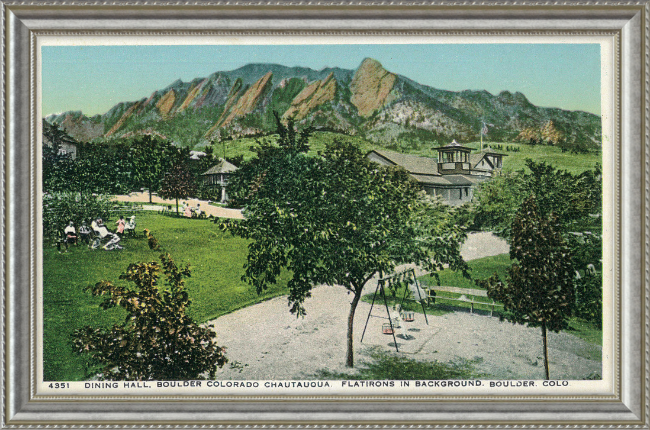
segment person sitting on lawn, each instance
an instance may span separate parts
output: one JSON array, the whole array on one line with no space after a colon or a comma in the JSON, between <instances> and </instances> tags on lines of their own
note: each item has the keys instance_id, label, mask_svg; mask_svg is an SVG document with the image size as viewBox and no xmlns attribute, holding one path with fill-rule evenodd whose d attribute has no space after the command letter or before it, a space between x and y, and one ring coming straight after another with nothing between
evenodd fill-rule
<instances>
[{"instance_id":1,"label":"person sitting on lawn","mask_svg":"<svg viewBox=\"0 0 650 430\"><path fill-rule=\"evenodd\" d=\"M82 221L82 224L79 230L79 235L81 239L81 241L87 245L91 244L90 243L90 238L91 230L87 225L85 221Z\"/></svg>"},{"instance_id":2,"label":"person sitting on lawn","mask_svg":"<svg viewBox=\"0 0 650 430\"><path fill-rule=\"evenodd\" d=\"M197 204L197 206L195 210L195 214L196 218L199 218L202 212L200 208L200 204Z\"/></svg>"},{"instance_id":3,"label":"person sitting on lawn","mask_svg":"<svg viewBox=\"0 0 650 430\"><path fill-rule=\"evenodd\" d=\"M108 242L102 248L106 250L121 249L123 248L118 244L120 240L118 235L110 232L103 223L103 219L98 218L95 224L95 231L98 237L93 245L93 249L97 248L101 244L101 240L108 239Z\"/></svg>"},{"instance_id":4,"label":"person sitting on lawn","mask_svg":"<svg viewBox=\"0 0 650 430\"><path fill-rule=\"evenodd\" d=\"M124 232L125 226L125 221L123 216L120 216L120 217L116 223L118 227L117 228L116 233L121 237Z\"/></svg>"},{"instance_id":5,"label":"person sitting on lawn","mask_svg":"<svg viewBox=\"0 0 650 430\"><path fill-rule=\"evenodd\" d=\"M130 234L135 235L136 223L135 218L137 217L134 215L132 215L129 220L126 224L124 228L125 232Z\"/></svg>"},{"instance_id":6,"label":"person sitting on lawn","mask_svg":"<svg viewBox=\"0 0 650 430\"><path fill-rule=\"evenodd\" d=\"M77 238L76 231L74 225L72 221L70 221L68 225L64 230L65 238L66 243L71 244L76 244L77 242Z\"/></svg>"}]
</instances>

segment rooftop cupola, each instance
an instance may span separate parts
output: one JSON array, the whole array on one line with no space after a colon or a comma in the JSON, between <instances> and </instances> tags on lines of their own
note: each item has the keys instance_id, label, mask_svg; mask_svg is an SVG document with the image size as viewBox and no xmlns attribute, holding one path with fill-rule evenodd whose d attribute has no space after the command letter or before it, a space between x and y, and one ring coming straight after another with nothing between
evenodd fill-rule
<instances>
[{"instance_id":1,"label":"rooftop cupola","mask_svg":"<svg viewBox=\"0 0 650 430\"><path fill-rule=\"evenodd\" d=\"M441 174L469 174L471 167L469 155L472 150L473 149L465 147L453 140L449 145L436 148L438 152L438 172Z\"/></svg>"}]
</instances>

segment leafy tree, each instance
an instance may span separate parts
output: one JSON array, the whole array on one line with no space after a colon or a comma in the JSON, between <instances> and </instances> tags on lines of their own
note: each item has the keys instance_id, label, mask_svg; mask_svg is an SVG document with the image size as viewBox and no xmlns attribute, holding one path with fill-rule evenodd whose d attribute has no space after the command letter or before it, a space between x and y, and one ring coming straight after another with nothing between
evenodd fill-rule
<instances>
[{"instance_id":1,"label":"leafy tree","mask_svg":"<svg viewBox=\"0 0 650 430\"><path fill-rule=\"evenodd\" d=\"M108 143L99 143L75 142L71 140L59 141L63 143L74 143L77 149L77 157L73 159L67 155L61 155L56 152L53 146L43 145L43 191L48 192L77 192L84 198L92 194L113 194L129 192L132 188L131 171L127 145L119 141ZM43 136L47 137L45 131Z\"/></svg>"},{"instance_id":2,"label":"leafy tree","mask_svg":"<svg viewBox=\"0 0 650 430\"><path fill-rule=\"evenodd\" d=\"M176 163L166 174L160 186L159 195L163 198L172 198L176 200L176 206L177 214L179 213L178 204L178 200L185 198L194 193L196 189L196 185L194 177L184 163Z\"/></svg>"},{"instance_id":3,"label":"leafy tree","mask_svg":"<svg viewBox=\"0 0 650 430\"><path fill-rule=\"evenodd\" d=\"M546 379L549 379L548 349L547 330L558 332L566 328L574 307L575 295L573 283L575 272L569 248L561 234L561 228L558 218L552 214L548 217L541 215L534 197L530 196L524 201L513 222L510 258L515 261L509 269L506 283L502 282L496 274L486 280L476 282L488 290L489 297L504 304L504 312L501 317L518 324L527 324L532 327L541 327L542 331Z\"/></svg>"},{"instance_id":4,"label":"leafy tree","mask_svg":"<svg viewBox=\"0 0 650 430\"><path fill-rule=\"evenodd\" d=\"M76 145L78 142L67 133L60 125L56 124L52 124L44 119L42 120L43 130L43 134L45 138L49 141L53 150L55 154L58 154L60 149L63 144L69 144Z\"/></svg>"},{"instance_id":5,"label":"leafy tree","mask_svg":"<svg viewBox=\"0 0 650 430\"><path fill-rule=\"evenodd\" d=\"M520 171L513 173L506 173L481 184L475 195L475 222L477 227L490 229L507 239L511 237L511 221L521 206L526 196L533 194L537 197L538 208L543 215L548 215L552 212L558 216L564 231L577 228L582 228L581 224L593 225L596 220L593 216L602 213L602 180L600 166L577 175L557 169L544 162L537 162L527 159L526 164L528 171Z\"/></svg>"},{"instance_id":6,"label":"leafy tree","mask_svg":"<svg viewBox=\"0 0 650 430\"><path fill-rule=\"evenodd\" d=\"M288 268L293 276L288 282L290 311L298 316L307 314L303 304L315 284L342 285L353 296L348 317L346 365L353 366L353 320L365 285L374 275L392 272L398 263L423 263L432 271L446 263L455 268L468 269L460 255L460 243L464 238L465 230L447 231L448 223L440 219L429 222L419 217L434 211L444 212L445 208L426 198L404 169L380 166L368 160L355 145L335 141L321 156L308 156L303 152L308 145L298 142L298 134L287 132L280 146L266 145L257 151L258 157L242 167L248 180L239 182L240 191L246 192L245 220L223 224L235 234L251 240L243 279L253 285L259 293L275 282L282 268Z\"/></svg>"},{"instance_id":7,"label":"leafy tree","mask_svg":"<svg viewBox=\"0 0 650 430\"><path fill-rule=\"evenodd\" d=\"M70 158L69 154L64 155L60 153L60 149L63 144L71 144L76 145L79 143L71 137L57 124L51 124L44 119L42 120L43 132L42 159L42 177L43 191L50 192L73 191L66 185L66 179L74 177L74 161Z\"/></svg>"},{"instance_id":8,"label":"leafy tree","mask_svg":"<svg viewBox=\"0 0 650 430\"><path fill-rule=\"evenodd\" d=\"M301 152L306 152L309 150L309 146L308 142L310 137L313 132L313 128L309 127L305 128L299 132L297 132L294 126L295 122L293 118L288 118L286 127L282 124L279 112L275 111L273 112L276 122L276 127L279 137L277 141L278 146L283 150L296 153Z\"/></svg>"},{"instance_id":9,"label":"leafy tree","mask_svg":"<svg viewBox=\"0 0 650 430\"><path fill-rule=\"evenodd\" d=\"M149 191L149 201L152 202L152 192L158 191L165 176L176 160L179 161L179 151L171 142L154 135L142 135L133 139L130 144L131 169L133 173L133 182L135 187L146 187Z\"/></svg>"},{"instance_id":10,"label":"leafy tree","mask_svg":"<svg viewBox=\"0 0 650 430\"><path fill-rule=\"evenodd\" d=\"M186 313L191 302L185 289L183 278L190 276L189 267L179 268L168 253L160 255L161 264L155 262L130 264L120 279L135 283L135 289L114 285L106 280L86 289L91 291L93 296L106 296L100 306L103 310L120 306L128 313L123 323L115 325L109 329L86 327L73 332L73 348L77 353L89 355L91 364L103 380L183 380L204 378L206 373L213 380L217 370L227 362L223 348L218 346L215 341L216 335L213 331L194 322ZM168 288L162 290L159 286L160 271L165 275ZM152 249L159 249L156 240L146 231Z\"/></svg>"},{"instance_id":11,"label":"leafy tree","mask_svg":"<svg viewBox=\"0 0 650 430\"><path fill-rule=\"evenodd\" d=\"M286 126L282 123L278 113L274 112L276 123L278 138L275 142L264 138L256 141L256 145L250 149L255 153L254 161L244 162L240 159L238 164L239 168L230 178L228 184L229 206L236 207L244 207L256 193L267 174L275 169L277 161L287 157L306 153L309 149L309 142L313 129L308 127L298 132L294 127L294 121L290 117Z\"/></svg>"},{"instance_id":12,"label":"leafy tree","mask_svg":"<svg viewBox=\"0 0 650 430\"><path fill-rule=\"evenodd\" d=\"M67 188L78 192L85 196L93 193L114 194L126 193L132 190L132 182L131 161L129 157L129 150L128 143L121 141L114 141L109 143L79 143L78 148L78 154L69 176L66 176Z\"/></svg>"}]
</instances>

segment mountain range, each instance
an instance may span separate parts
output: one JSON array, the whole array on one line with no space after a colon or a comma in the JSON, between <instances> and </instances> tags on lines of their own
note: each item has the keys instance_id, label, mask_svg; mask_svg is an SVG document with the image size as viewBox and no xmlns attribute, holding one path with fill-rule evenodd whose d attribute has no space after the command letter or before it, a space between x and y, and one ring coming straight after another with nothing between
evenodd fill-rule
<instances>
[{"instance_id":1,"label":"mountain range","mask_svg":"<svg viewBox=\"0 0 650 430\"><path fill-rule=\"evenodd\" d=\"M361 136L380 145L388 145L397 141L411 141L414 146L436 142L442 144L452 140L465 141L478 140L483 123L488 124L488 138L495 141L514 140L552 127L556 135L594 147L601 145L601 120L599 116L586 112L534 106L522 93L504 91L496 95L483 91L468 90L456 92L432 88L386 70L378 61L367 57L356 70L327 68L317 71L307 68L267 64L250 64L232 71L221 71L187 82L179 80L139 100L119 103L103 114L89 117L77 110L46 116L48 122L59 125L75 139L85 141L126 137L147 133L162 135L184 146L196 147L224 137L256 136L274 132L276 127L273 112L278 112L284 120L293 117L297 124L313 126L318 129Z\"/></svg>"}]
</instances>

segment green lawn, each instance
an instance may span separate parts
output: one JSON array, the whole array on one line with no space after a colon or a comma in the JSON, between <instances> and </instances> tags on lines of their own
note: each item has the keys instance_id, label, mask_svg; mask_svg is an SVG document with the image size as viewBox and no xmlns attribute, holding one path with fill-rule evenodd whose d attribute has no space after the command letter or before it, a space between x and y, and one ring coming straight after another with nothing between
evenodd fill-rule
<instances>
[{"instance_id":1,"label":"green lawn","mask_svg":"<svg viewBox=\"0 0 650 430\"><path fill-rule=\"evenodd\" d=\"M240 308L286 293L286 273L280 285L258 296L252 287L241 281L242 269L247 253L247 241L222 232L211 221L169 217L145 212L137 216L139 239L122 239L124 249L120 251L91 250L85 246L71 247L68 253L59 254L56 249L46 243L43 255L44 379L57 381L70 380L80 380L85 379L84 360L71 351L71 334L75 329L88 325L105 327L121 321L124 315L120 309L100 310L97 305L101 300L84 291L84 287L105 280L118 284L122 282L118 278L130 263L158 260L159 252L149 250L146 239L142 238L142 229L148 228L178 264L191 263L191 277L186 279L187 290L193 302L189 312L196 321L203 322Z\"/></svg>"},{"instance_id":2,"label":"green lawn","mask_svg":"<svg viewBox=\"0 0 650 430\"><path fill-rule=\"evenodd\" d=\"M470 273L471 279L464 278L461 273L446 269L438 273L440 278L440 285L445 286L480 289L474 282L474 279L485 279L491 276L496 272L501 279L505 279L507 272L507 268L512 264L508 254L500 254L500 255L481 258L469 261ZM426 275L418 278L422 284L431 286L438 285L437 281L433 276Z\"/></svg>"}]
</instances>

